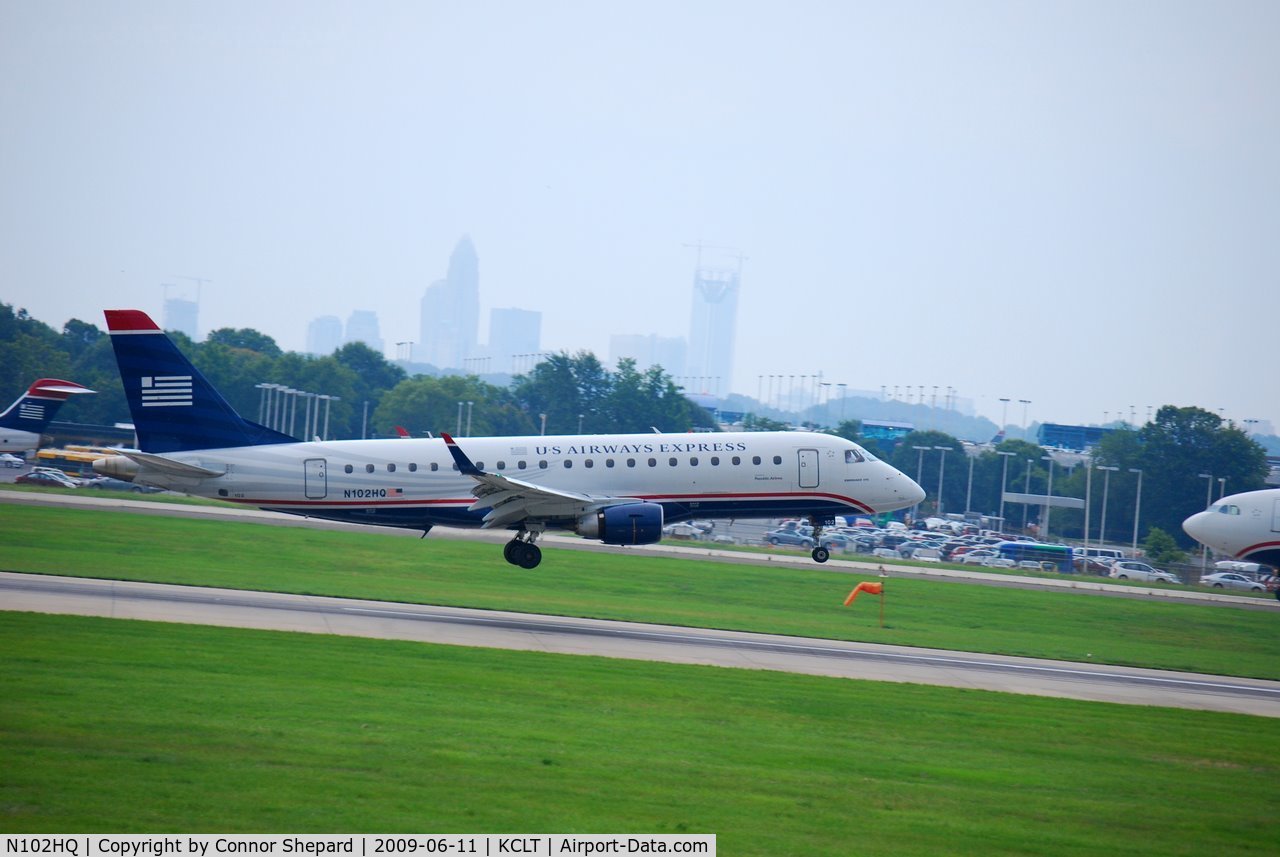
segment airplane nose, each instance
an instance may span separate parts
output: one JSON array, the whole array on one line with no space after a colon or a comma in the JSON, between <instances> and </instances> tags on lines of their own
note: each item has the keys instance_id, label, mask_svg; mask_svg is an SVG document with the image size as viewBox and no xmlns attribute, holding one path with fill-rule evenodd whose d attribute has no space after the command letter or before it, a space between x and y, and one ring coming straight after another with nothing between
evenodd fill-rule
<instances>
[{"instance_id":1,"label":"airplane nose","mask_svg":"<svg viewBox=\"0 0 1280 857\"><path fill-rule=\"evenodd\" d=\"M896 493L901 497L903 503L907 506L913 506L925 500L926 492L914 480L900 473L891 480Z\"/></svg>"},{"instance_id":2,"label":"airplane nose","mask_svg":"<svg viewBox=\"0 0 1280 857\"><path fill-rule=\"evenodd\" d=\"M1207 534L1207 526L1211 512L1203 511L1194 514L1184 520L1182 525L1185 532L1192 537L1203 543Z\"/></svg>"}]
</instances>

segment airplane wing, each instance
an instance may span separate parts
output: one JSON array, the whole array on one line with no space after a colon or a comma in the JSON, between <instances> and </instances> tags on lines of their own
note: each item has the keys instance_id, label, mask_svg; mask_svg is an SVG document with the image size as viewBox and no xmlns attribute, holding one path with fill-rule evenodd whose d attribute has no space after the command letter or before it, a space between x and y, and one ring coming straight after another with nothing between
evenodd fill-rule
<instances>
[{"instance_id":1,"label":"airplane wing","mask_svg":"<svg viewBox=\"0 0 1280 857\"><path fill-rule=\"evenodd\" d=\"M575 518L608 506L639 502L637 498L602 496L560 490L481 470L475 466L449 434L441 433L461 473L472 478L476 483L471 492L478 500L469 507L470 511L489 509L483 521L482 528L502 527L528 520L543 520Z\"/></svg>"},{"instance_id":2,"label":"airplane wing","mask_svg":"<svg viewBox=\"0 0 1280 857\"><path fill-rule=\"evenodd\" d=\"M224 471L213 470L173 460L162 456L129 449L120 449L114 451L143 467L172 476L200 479L217 478L225 475Z\"/></svg>"}]
</instances>

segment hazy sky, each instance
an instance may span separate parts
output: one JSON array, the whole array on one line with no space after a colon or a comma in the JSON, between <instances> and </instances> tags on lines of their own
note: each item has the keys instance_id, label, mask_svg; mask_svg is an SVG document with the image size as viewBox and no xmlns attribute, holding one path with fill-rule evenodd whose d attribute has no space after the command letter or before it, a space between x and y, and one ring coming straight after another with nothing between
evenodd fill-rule
<instances>
[{"instance_id":1,"label":"hazy sky","mask_svg":"<svg viewBox=\"0 0 1280 857\"><path fill-rule=\"evenodd\" d=\"M817 374L854 388L951 386L997 420L1000 397L1030 399L1031 420L1084 423L1167 403L1209 407L1235 419L1280 419L1280 2L627 2L0 2L0 298L57 327L73 316L102 325L103 307L161 310L162 284L209 278L201 294L201 328L256 327L297 351L314 316L376 310L387 342L418 339L419 300L465 233L480 256L482 341L490 307L541 309L544 348L608 352L610 333L688 334L696 241L732 246L744 253L735 389L754 396L760 374Z\"/></svg>"}]
</instances>

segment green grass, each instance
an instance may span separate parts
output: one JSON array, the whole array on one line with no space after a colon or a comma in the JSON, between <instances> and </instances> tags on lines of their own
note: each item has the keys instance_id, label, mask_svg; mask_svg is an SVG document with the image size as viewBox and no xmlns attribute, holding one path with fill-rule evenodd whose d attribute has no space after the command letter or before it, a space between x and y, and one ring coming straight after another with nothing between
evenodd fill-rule
<instances>
[{"instance_id":1,"label":"green grass","mask_svg":"<svg viewBox=\"0 0 1280 857\"><path fill-rule=\"evenodd\" d=\"M1268 797L1280 777L1280 721L1219 713L1146 708L750 671L92 618L0 613L0 759L0 828L25 832L713 832L722 853L735 855L1136 854L1186 855L1262 853L1275 846L1275 811Z\"/></svg>"},{"instance_id":2,"label":"green grass","mask_svg":"<svg viewBox=\"0 0 1280 857\"><path fill-rule=\"evenodd\" d=\"M890 579L887 584L885 629L878 627L878 602L865 596L848 609L841 604L860 576L818 569L551 549L535 572L516 569L501 560L499 545L160 517L115 512L7 506L0 513L0 566L9 570L378 599L745 630L1151 667L1280 679L1280 639L1275 612L911 579Z\"/></svg>"}]
</instances>

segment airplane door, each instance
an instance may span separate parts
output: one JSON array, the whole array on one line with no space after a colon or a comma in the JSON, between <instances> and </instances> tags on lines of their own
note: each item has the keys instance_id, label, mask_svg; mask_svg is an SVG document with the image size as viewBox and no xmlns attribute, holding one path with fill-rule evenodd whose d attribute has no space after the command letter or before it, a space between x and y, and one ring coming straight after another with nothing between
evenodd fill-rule
<instances>
[{"instance_id":1,"label":"airplane door","mask_svg":"<svg viewBox=\"0 0 1280 857\"><path fill-rule=\"evenodd\" d=\"M306 499L324 499L327 494L327 474L326 459L319 458L304 460L304 491Z\"/></svg>"},{"instance_id":2,"label":"airplane door","mask_svg":"<svg viewBox=\"0 0 1280 857\"><path fill-rule=\"evenodd\" d=\"M800 449L798 453L799 475L799 487L803 489L817 488L819 484L819 461L817 449Z\"/></svg>"}]
</instances>

